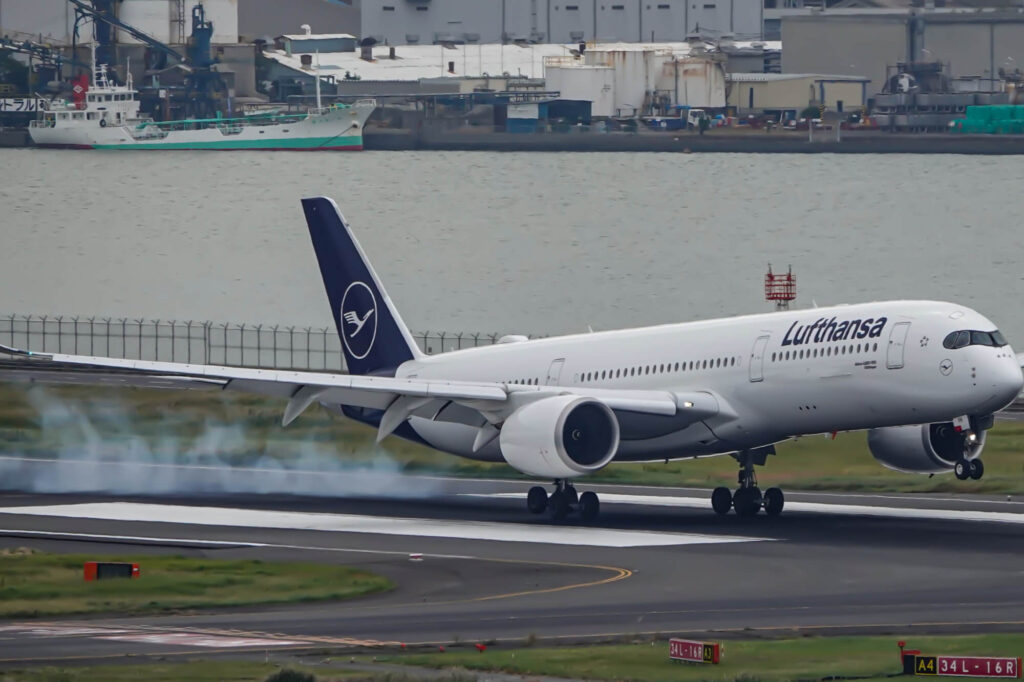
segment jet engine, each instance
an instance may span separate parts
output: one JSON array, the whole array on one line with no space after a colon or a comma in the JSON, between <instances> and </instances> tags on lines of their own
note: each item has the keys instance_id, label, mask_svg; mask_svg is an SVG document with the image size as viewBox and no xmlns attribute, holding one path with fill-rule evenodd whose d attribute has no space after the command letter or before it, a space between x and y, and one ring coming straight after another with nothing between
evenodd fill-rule
<instances>
[{"instance_id":1,"label":"jet engine","mask_svg":"<svg viewBox=\"0 0 1024 682\"><path fill-rule=\"evenodd\" d=\"M619 426L616 416L606 404L594 399L568 395L540 399L517 409L504 423L500 432L499 442L502 455L511 466L526 474L552 479L572 478L592 473L606 466L616 454L619 443Z\"/></svg>"},{"instance_id":2,"label":"jet engine","mask_svg":"<svg viewBox=\"0 0 1024 682\"><path fill-rule=\"evenodd\" d=\"M951 422L934 424L889 427L873 429L868 432L868 446L875 459L890 469L911 473L942 473L951 471L960 459L974 459L980 455L986 439L986 430L975 432L957 431Z\"/></svg>"}]
</instances>

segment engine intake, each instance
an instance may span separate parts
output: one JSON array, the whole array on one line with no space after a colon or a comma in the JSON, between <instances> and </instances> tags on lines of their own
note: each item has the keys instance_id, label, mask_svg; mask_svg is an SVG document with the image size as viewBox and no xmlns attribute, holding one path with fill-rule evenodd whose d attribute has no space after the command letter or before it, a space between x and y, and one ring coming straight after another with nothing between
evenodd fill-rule
<instances>
[{"instance_id":1,"label":"engine intake","mask_svg":"<svg viewBox=\"0 0 1024 682\"><path fill-rule=\"evenodd\" d=\"M887 427L868 431L868 446L876 460L888 468L909 473L939 473L950 472L960 458L973 459L980 455L986 439L986 431L973 432L974 440L970 440L967 432L958 432L950 422L933 424Z\"/></svg>"},{"instance_id":2,"label":"engine intake","mask_svg":"<svg viewBox=\"0 0 1024 682\"><path fill-rule=\"evenodd\" d=\"M502 425L499 441L502 455L509 464L521 472L535 476L554 479L579 477L600 470L614 458L619 444L619 425L614 413L606 404L594 399L569 395L546 398L528 404L515 411Z\"/></svg>"}]
</instances>

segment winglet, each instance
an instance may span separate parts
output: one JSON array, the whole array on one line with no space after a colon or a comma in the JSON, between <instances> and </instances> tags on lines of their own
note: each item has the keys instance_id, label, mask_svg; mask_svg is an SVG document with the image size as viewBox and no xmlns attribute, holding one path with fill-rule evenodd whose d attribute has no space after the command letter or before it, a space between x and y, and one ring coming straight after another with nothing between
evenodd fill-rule
<instances>
[{"instance_id":1,"label":"winglet","mask_svg":"<svg viewBox=\"0 0 1024 682\"><path fill-rule=\"evenodd\" d=\"M328 197L303 198L302 204L334 319L341 339L347 367L352 374L394 374L395 369L404 362L418 358L421 354L383 286L334 201Z\"/></svg>"}]
</instances>

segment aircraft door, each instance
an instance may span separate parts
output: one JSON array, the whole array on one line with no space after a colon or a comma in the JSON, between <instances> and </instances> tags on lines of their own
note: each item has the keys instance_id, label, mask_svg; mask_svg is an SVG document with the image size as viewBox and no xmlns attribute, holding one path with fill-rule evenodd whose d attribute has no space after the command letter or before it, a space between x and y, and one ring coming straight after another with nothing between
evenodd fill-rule
<instances>
[{"instance_id":1,"label":"aircraft door","mask_svg":"<svg viewBox=\"0 0 1024 682\"><path fill-rule=\"evenodd\" d=\"M757 338L752 349L750 358L749 377L751 382L759 382L763 381L763 370L765 350L770 337L768 334Z\"/></svg>"},{"instance_id":2,"label":"aircraft door","mask_svg":"<svg viewBox=\"0 0 1024 682\"><path fill-rule=\"evenodd\" d=\"M559 385L560 377L565 361L564 357L553 361L548 369L545 385Z\"/></svg>"},{"instance_id":3,"label":"aircraft door","mask_svg":"<svg viewBox=\"0 0 1024 682\"><path fill-rule=\"evenodd\" d=\"M906 338L908 334L910 322L900 322L895 325L890 334L887 352L887 369L898 369L904 367L904 354Z\"/></svg>"}]
</instances>

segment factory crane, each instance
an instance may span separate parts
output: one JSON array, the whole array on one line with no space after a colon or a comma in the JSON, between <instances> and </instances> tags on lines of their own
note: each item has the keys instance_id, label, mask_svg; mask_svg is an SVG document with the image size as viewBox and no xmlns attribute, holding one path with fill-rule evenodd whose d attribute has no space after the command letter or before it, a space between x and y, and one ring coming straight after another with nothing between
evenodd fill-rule
<instances>
[{"instance_id":1,"label":"factory crane","mask_svg":"<svg viewBox=\"0 0 1024 682\"><path fill-rule=\"evenodd\" d=\"M171 58L187 70L184 87L185 116L197 118L211 118L223 113L227 106L228 90L222 76L213 67L219 61L212 56L213 23L206 18L205 9L200 1L192 9L192 31L184 54L144 32L121 20L117 15L117 5L124 0L67 0L75 9L76 16L73 40L77 39L79 22L91 19L94 26L94 35L97 45L97 60L113 68L117 64L113 29L122 30L165 58Z\"/></svg>"}]
</instances>

